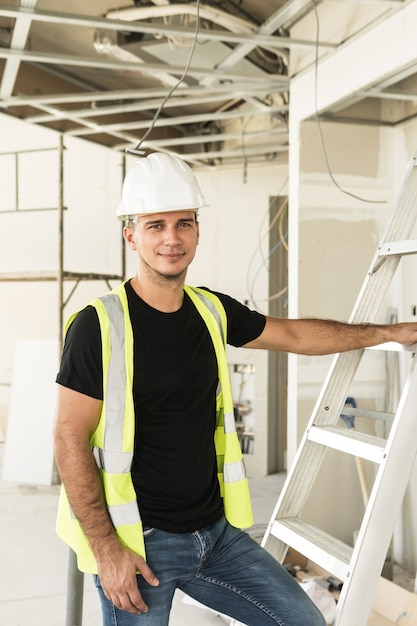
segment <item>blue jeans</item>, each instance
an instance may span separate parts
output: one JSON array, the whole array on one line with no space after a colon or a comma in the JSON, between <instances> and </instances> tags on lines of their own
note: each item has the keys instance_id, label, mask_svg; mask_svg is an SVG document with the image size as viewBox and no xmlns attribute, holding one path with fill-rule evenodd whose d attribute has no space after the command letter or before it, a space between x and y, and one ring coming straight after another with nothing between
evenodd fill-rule
<instances>
[{"instance_id":1,"label":"blue jeans","mask_svg":"<svg viewBox=\"0 0 417 626\"><path fill-rule=\"evenodd\" d=\"M167 626L174 593L177 588L192 598L213 609L251 626L325 626L325 619L296 581L267 551L262 548L246 533L231 526L224 517L212 525L199 531L183 534L169 533L156 529L145 529L145 540L148 564L160 581L159 587L151 587L139 574L137 579L140 592L149 609L148 613L137 615L117 609L104 595L97 576L95 577L101 600L103 613L103 626Z\"/></svg>"}]
</instances>

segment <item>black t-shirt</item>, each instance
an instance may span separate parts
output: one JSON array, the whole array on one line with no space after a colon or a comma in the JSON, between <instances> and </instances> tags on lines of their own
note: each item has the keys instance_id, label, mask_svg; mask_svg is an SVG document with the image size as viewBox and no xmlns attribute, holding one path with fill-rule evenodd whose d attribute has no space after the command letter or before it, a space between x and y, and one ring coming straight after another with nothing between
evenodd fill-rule
<instances>
[{"instance_id":1,"label":"black t-shirt","mask_svg":"<svg viewBox=\"0 0 417 626\"><path fill-rule=\"evenodd\" d=\"M137 495L143 524L171 532L190 532L211 524L224 513L219 490L214 442L216 390L218 381L216 356L208 329L192 302L186 294L181 309L172 313L164 313L149 306L138 296L127 281L126 288L134 340L134 376L133 387L135 414L135 444L132 468L132 479ZM70 326L66 337L60 369L57 378L58 383L94 398L102 399L102 355L100 331L96 310L90 306L81 311ZM219 297L225 309L228 321L228 344L241 346L258 337L264 329L266 317L247 308L229 296L213 292Z\"/></svg>"}]
</instances>

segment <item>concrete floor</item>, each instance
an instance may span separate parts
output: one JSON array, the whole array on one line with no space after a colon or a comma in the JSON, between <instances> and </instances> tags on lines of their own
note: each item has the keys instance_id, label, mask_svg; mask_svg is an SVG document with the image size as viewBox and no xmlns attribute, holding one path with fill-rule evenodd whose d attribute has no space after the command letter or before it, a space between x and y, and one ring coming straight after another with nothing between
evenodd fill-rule
<instances>
[{"instance_id":1,"label":"concrete floor","mask_svg":"<svg viewBox=\"0 0 417 626\"><path fill-rule=\"evenodd\" d=\"M65 626L66 621L68 549L55 535L55 519L59 486L39 486L20 484L0 480L0 626ZM285 477L282 473L262 478L250 478L255 520L254 534L262 535L272 513ZM183 593L177 592L169 626L225 626L225 620L203 608L185 603ZM101 613L98 597L90 576L84 576L83 626L101 626ZM0 442L0 470L2 464L4 444Z\"/></svg>"}]
</instances>

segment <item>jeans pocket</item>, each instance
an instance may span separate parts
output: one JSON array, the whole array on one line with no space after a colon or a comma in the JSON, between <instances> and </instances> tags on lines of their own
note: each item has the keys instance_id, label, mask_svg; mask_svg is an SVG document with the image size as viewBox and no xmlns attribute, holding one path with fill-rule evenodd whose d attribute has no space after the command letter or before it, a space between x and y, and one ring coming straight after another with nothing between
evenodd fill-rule
<instances>
[{"instance_id":1,"label":"jeans pocket","mask_svg":"<svg viewBox=\"0 0 417 626\"><path fill-rule=\"evenodd\" d=\"M155 533L157 529L153 527L145 526L143 528L143 534L144 538L145 538L149 537Z\"/></svg>"}]
</instances>

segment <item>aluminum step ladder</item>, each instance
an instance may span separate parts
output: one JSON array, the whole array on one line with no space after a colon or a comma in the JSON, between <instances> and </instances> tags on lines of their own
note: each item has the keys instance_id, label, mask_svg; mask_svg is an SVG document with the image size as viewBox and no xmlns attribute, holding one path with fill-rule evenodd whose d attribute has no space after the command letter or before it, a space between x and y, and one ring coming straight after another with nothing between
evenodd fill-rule
<instances>
[{"instance_id":1,"label":"aluminum step ladder","mask_svg":"<svg viewBox=\"0 0 417 626\"><path fill-rule=\"evenodd\" d=\"M417 359L414 354L417 348L415 344L409 348L411 365L388 437L384 439L338 425L350 387L365 350L357 350L336 355L322 389L262 542L263 546L278 560L282 562L290 546L343 582L333 626L366 626L378 581L382 570L417 450ZM301 520L304 506L317 478L322 461L328 448L376 463L376 475L354 548ZM417 217L417 160L415 155L408 169L388 225L373 259L349 321L359 323L377 320L384 303L384 297L396 271L402 256L417 253L417 240L409 240ZM381 344L380 349L408 349L394 344Z\"/></svg>"}]
</instances>

